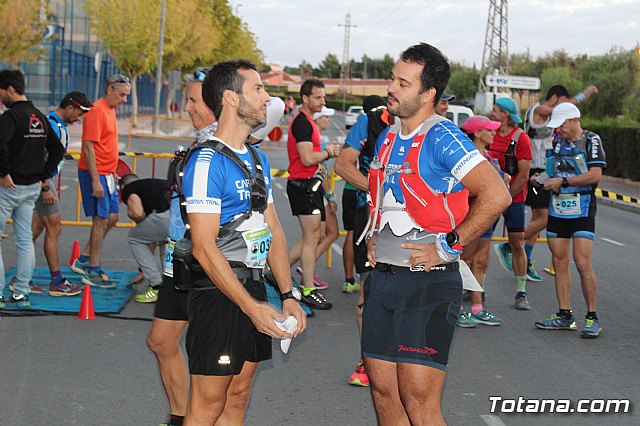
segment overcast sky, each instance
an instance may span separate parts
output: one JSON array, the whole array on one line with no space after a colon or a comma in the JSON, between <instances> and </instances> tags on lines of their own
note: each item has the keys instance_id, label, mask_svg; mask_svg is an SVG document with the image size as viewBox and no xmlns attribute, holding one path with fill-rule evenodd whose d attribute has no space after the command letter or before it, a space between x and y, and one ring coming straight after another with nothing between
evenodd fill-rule
<instances>
[{"instance_id":1,"label":"overcast sky","mask_svg":"<svg viewBox=\"0 0 640 426\"><path fill-rule=\"evenodd\" d=\"M259 39L258 46L264 53L267 61L296 67L303 59L316 66L330 52L342 59L344 34L345 15L351 13L351 23L358 26L351 29L350 58L361 60L363 54L379 59L387 53L396 58L403 49L422 41L435 45L452 61L481 66L489 4L489 0L287 0L232 0L231 2ZM528 48L533 58L563 48L570 54L596 55L606 53L613 45L632 50L640 39L640 0L510 0L509 5L509 53L525 53Z\"/></svg>"}]
</instances>

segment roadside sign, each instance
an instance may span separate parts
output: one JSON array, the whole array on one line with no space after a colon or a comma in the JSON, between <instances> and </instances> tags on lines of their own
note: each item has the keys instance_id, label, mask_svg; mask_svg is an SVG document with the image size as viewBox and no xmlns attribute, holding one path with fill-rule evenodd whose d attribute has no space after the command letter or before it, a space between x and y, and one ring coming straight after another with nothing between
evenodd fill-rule
<instances>
[{"instance_id":1,"label":"roadside sign","mask_svg":"<svg viewBox=\"0 0 640 426\"><path fill-rule=\"evenodd\" d=\"M487 75L485 79L486 86L518 89L539 90L540 88L540 79L535 77L514 76L506 75Z\"/></svg>"}]
</instances>

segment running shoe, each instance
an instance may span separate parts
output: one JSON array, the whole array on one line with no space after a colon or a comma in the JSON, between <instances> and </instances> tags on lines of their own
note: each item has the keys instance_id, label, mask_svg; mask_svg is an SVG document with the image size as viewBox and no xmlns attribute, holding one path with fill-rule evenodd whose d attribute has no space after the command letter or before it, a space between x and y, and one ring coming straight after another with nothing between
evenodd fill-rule
<instances>
[{"instance_id":1,"label":"running shoe","mask_svg":"<svg viewBox=\"0 0 640 426\"><path fill-rule=\"evenodd\" d=\"M502 320L484 309L477 314L470 314L470 319L476 323L491 326L498 326L502 324Z\"/></svg>"},{"instance_id":2,"label":"running shoe","mask_svg":"<svg viewBox=\"0 0 640 426\"><path fill-rule=\"evenodd\" d=\"M82 277L82 282L87 285L94 286L102 288L112 288L116 286L115 282L110 281L107 275L101 270L89 273L87 276Z\"/></svg>"},{"instance_id":3,"label":"running shoe","mask_svg":"<svg viewBox=\"0 0 640 426\"><path fill-rule=\"evenodd\" d=\"M158 297L159 288L155 290L152 286L148 286L146 291L143 293L139 294L135 297L135 301L139 303L153 303L157 301Z\"/></svg>"},{"instance_id":4,"label":"running shoe","mask_svg":"<svg viewBox=\"0 0 640 426\"><path fill-rule=\"evenodd\" d=\"M81 275L88 276L90 266L90 262L82 262L78 259L75 259L70 268L74 272Z\"/></svg>"},{"instance_id":5,"label":"running shoe","mask_svg":"<svg viewBox=\"0 0 640 426\"><path fill-rule=\"evenodd\" d=\"M575 319L572 315L570 318L562 318L558 313L550 318L545 320L537 321L535 324L536 327L540 329L551 330L577 330Z\"/></svg>"},{"instance_id":6,"label":"running shoe","mask_svg":"<svg viewBox=\"0 0 640 426\"><path fill-rule=\"evenodd\" d=\"M350 283L346 281L345 281L343 285L342 292L345 293L351 294L355 293L360 292L361 286L359 282Z\"/></svg>"},{"instance_id":7,"label":"running shoe","mask_svg":"<svg viewBox=\"0 0 640 426\"><path fill-rule=\"evenodd\" d=\"M20 308L27 308L31 306L28 295L20 294L13 293L11 297L8 301L8 303L14 303Z\"/></svg>"},{"instance_id":8,"label":"running shoe","mask_svg":"<svg viewBox=\"0 0 640 426\"><path fill-rule=\"evenodd\" d=\"M537 273L535 269L534 268L535 262L530 262L528 264L526 276L527 276L527 280L534 282L539 282L543 281L543 277Z\"/></svg>"},{"instance_id":9,"label":"running shoe","mask_svg":"<svg viewBox=\"0 0 640 426\"><path fill-rule=\"evenodd\" d=\"M599 319L586 318L584 327L581 330L581 337L588 338L594 338L598 337L602 329L600 323Z\"/></svg>"},{"instance_id":10,"label":"running shoe","mask_svg":"<svg viewBox=\"0 0 640 426\"><path fill-rule=\"evenodd\" d=\"M499 243L494 246L494 250L498 258L500 265L507 271L513 271L512 264L512 254L511 250L507 247L509 243Z\"/></svg>"},{"instance_id":11,"label":"running shoe","mask_svg":"<svg viewBox=\"0 0 640 426\"><path fill-rule=\"evenodd\" d=\"M332 305L326 298L313 287L310 288L300 287L300 290L302 294L301 302L313 309L324 310L331 309Z\"/></svg>"},{"instance_id":12,"label":"running shoe","mask_svg":"<svg viewBox=\"0 0 640 426\"><path fill-rule=\"evenodd\" d=\"M45 290L44 287L36 285L31 281L29 281L29 285L30 293L37 294L44 294ZM16 280L16 279L15 275L11 280L9 286L10 291L15 291L14 285Z\"/></svg>"},{"instance_id":13,"label":"running shoe","mask_svg":"<svg viewBox=\"0 0 640 426\"><path fill-rule=\"evenodd\" d=\"M515 301L514 305L515 309L522 310L530 310L531 308L526 296L526 292L517 292L515 297Z\"/></svg>"},{"instance_id":14,"label":"running shoe","mask_svg":"<svg viewBox=\"0 0 640 426\"><path fill-rule=\"evenodd\" d=\"M471 314L467 314L463 309L460 309L457 322L456 323L457 326L463 328L475 328L476 326L476 322L471 318Z\"/></svg>"},{"instance_id":15,"label":"running shoe","mask_svg":"<svg viewBox=\"0 0 640 426\"><path fill-rule=\"evenodd\" d=\"M370 385L369 379L364 366L362 358L359 361L354 373L352 373L348 380L348 384L356 386L367 387Z\"/></svg>"},{"instance_id":16,"label":"running shoe","mask_svg":"<svg viewBox=\"0 0 640 426\"><path fill-rule=\"evenodd\" d=\"M328 283L323 281L318 277L317 272L314 272L314 285L316 289L323 290L328 288L329 287ZM300 267L296 267L296 271L300 276L301 278L303 275L303 269Z\"/></svg>"},{"instance_id":17,"label":"running shoe","mask_svg":"<svg viewBox=\"0 0 640 426\"><path fill-rule=\"evenodd\" d=\"M4 309L6 306L4 299L4 298L0 293L0 309Z\"/></svg>"},{"instance_id":18,"label":"running shoe","mask_svg":"<svg viewBox=\"0 0 640 426\"><path fill-rule=\"evenodd\" d=\"M83 285L75 285L68 281L67 279L63 278L62 282L55 284L52 281L49 286L49 295L54 297L61 296L74 296L82 293L83 289Z\"/></svg>"}]
</instances>

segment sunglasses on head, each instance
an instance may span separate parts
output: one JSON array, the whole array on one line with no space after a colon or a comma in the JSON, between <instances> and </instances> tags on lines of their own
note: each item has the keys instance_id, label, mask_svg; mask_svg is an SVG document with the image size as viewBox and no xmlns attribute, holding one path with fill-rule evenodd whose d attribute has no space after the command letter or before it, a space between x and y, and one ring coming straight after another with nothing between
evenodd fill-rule
<instances>
[{"instance_id":1,"label":"sunglasses on head","mask_svg":"<svg viewBox=\"0 0 640 426\"><path fill-rule=\"evenodd\" d=\"M87 107L82 105L73 99L74 98L69 97L69 99L73 104L84 112L86 112L90 110L90 107Z\"/></svg>"},{"instance_id":2,"label":"sunglasses on head","mask_svg":"<svg viewBox=\"0 0 640 426\"><path fill-rule=\"evenodd\" d=\"M115 75L111 77L108 81L108 84L111 85L119 84L123 83L130 84L130 79L126 76L119 74L121 75Z\"/></svg>"},{"instance_id":3,"label":"sunglasses on head","mask_svg":"<svg viewBox=\"0 0 640 426\"><path fill-rule=\"evenodd\" d=\"M196 80L203 82L208 74L207 70L201 69L197 69L199 70L194 71L193 75Z\"/></svg>"}]
</instances>

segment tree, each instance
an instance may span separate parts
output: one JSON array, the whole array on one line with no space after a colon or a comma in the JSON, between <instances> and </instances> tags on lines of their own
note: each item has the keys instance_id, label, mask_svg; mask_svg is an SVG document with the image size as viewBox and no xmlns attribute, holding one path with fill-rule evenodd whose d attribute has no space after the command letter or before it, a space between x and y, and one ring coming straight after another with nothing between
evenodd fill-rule
<instances>
[{"instance_id":1,"label":"tree","mask_svg":"<svg viewBox=\"0 0 640 426\"><path fill-rule=\"evenodd\" d=\"M453 71L448 83L447 91L455 95L458 100L473 100L477 90L479 77L479 71L475 68L464 68Z\"/></svg>"},{"instance_id":2,"label":"tree","mask_svg":"<svg viewBox=\"0 0 640 426\"><path fill-rule=\"evenodd\" d=\"M184 31L184 28L188 28L196 16L203 22L212 22L214 18L214 13L208 6L206 0L194 0L187 2L176 0L167 0L167 9L163 50L163 78L167 77L170 71L190 71L199 66L207 64L211 52L218 48L221 38L220 28L212 24L199 26L197 31ZM168 90L166 100L166 109L168 117L172 115L170 107L174 98L174 90Z\"/></svg>"},{"instance_id":3,"label":"tree","mask_svg":"<svg viewBox=\"0 0 640 426\"><path fill-rule=\"evenodd\" d=\"M222 39L217 48L211 50L206 60L211 64L226 60L241 59L247 59L259 65L263 62L263 53L257 46L257 38L240 18L234 14L227 0L206 0L208 7L213 13L213 24L215 28L219 29Z\"/></svg>"},{"instance_id":4,"label":"tree","mask_svg":"<svg viewBox=\"0 0 640 426\"><path fill-rule=\"evenodd\" d=\"M559 66L561 67L548 68L543 70L540 76L541 83L540 94L540 100L542 100L550 88L555 85L561 85L567 88L568 92L572 94L577 93L584 88L584 84L580 79L573 76L570 69L566 66Z\"/></svg>"},{"instance_id":5,"label":"tree","mask_svg":"<svg viewBox=\"0 0 640 426\"><path fill-rule=\"evenodd\" d=\"M336 55L331 53L329 53L323 60L319 65L316 71L318 77L329 78L336 78L340 77L340 71L341 65Z\"/></svg>"},{"instance_id":6,"label":"tree","mask_svg":"<svg viewBox=\"0 0 640 426\"><path fill-rule=\"evenodd\" d=\"M41 0L0 0L0 61L10 62L13 68L17 68L18 61L33 62L43 57L44 49L39 46L42 41L49 20L46 14L46 9Z\"/></svg>"},{"instance_id":7,"label":"tree","mask_svg":"<svg viewBox=\"0 0 640 426\"><path fill-rule=\"evenodd\" d=\"M109 48L110 54L114 59L116 64L132 80L131 97L133 116L133 125L137 125L138 97L137 99L136 81L137 77L150 71L157 64L157 48L159 35L161 4L158 0L87 0L86 7L92 28L103 45Z\"/></svg>"}]
</instances>

